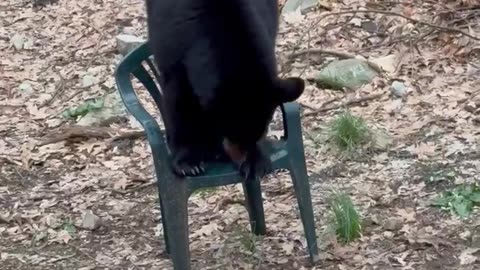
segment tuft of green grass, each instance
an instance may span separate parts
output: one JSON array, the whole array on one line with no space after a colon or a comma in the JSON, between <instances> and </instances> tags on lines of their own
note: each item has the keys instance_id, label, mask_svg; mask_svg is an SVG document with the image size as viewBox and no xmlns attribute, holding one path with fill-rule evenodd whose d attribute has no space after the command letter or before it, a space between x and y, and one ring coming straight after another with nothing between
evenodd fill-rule
<instances>
[{"instance_id":1,"label":"tuft of green grass","mask_svg":"<svg viewBox=\"0 0 480 270\"><path fill-rule=\"evenodd\" d=\"M350 198L347 194L339 192L333 192L329 199L329 205L331 213L331 225L339 241L340 242L345 244L353 241L361 236L361 219L352 202Z\"/></svg>"},{"instance_id":2,"label":"tuft of green grass","mask_svg":"<svg viewBox=\"0 0 480 270\"><path fill-rule=\"evenodd\" d=\"M354 150L366 142L370 135L370 131L365 122L361 117L357 117L353 115L348 111L346 111L332 121L330 125L330 138L336 146L342 150L350 151Z\"/></svg>"},{"instance_id":3,"label":"tuft of green grass","mask_svg":"<svg viewBox=\"0 0 480 270\"><path fill-rule=\"evenodd\" d=\"M255 254L257 250L257 241L259 240L259 236L256 235L247 230L245 230L239 227L234 228L234 233L236 237L242 245L244 247L245 251L247 251L252 254Z\"/></svg>"},{"instance_id":4,"label":"tuft of green grass","mask_svg":"<svg viewBox=\"0 0 480 270\"><path fill-rule=\"evenodd\" d=\"M438 164L434 163L432 164L428 164L423 167L424 173L425 174L423 178L425 183L428 184L432 184L436 183L443 182L449 183L454 181L457 175L457 172L454 167L446 166L441 165L443 164Z\"/></svg>"},{"instance_id":5,"label":"tuft of green grass","mask_svg":"<svg viewBox=\"0 0 480 270\"><path fill-rule=\"evenodd\" d=\"M466 185L460 185L449 191L445 191L439 196L432 201L431 205L434 206L439 207L444 210L449 211L463 218L467 218L472 212L474 207L480 205L480 187L475 184L470 184Z\"/></svg>"},{"instance_id":6,"label":"tuft of green grass","mask_svg":"<svg viewBox=\"0 0 480 270\"><path fill-rule=\"evenodd\" d=\"M63 230L67 231L70 235L72 235L76 233L76 228L72 221L70 220L66 221L62 224Z\"/></svg>"},{"instance_id":7,"label":"tuft of green grass","mask_svg":"<svg viewBox=\"0 0 480 270\"><path fill-rule=\"evenodd\" d=\"M88 113L92 113L101 109L104 108L104 99L102 98L99 98L95 99L89 100L78 106L78 107L66 109L62 114L63 117L69 119L75 119L78 117L82 117L88 114Z\"/></svg>"}]
</instances>

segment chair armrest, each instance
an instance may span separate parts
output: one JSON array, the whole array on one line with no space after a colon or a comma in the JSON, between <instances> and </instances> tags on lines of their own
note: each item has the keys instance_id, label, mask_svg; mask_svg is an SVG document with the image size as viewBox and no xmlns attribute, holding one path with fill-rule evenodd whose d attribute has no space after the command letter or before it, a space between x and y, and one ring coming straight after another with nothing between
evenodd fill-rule
<instances>
[{"instance_id":1,"label":"chair armrest","mask_svg":"<svg viewBox=\"0 0 480 270\"><path fill-rule=\"evenodd\" d=\"M300 107L298 103L292 102L288 102L290 103L285 103L281 105L282 116L283 120L284 134L285 139L290 140L288 139L298 140L298 138L294 138L299 136L301 142L302 140L302 130L300 112Z\"/></svg>"}]
</instances>

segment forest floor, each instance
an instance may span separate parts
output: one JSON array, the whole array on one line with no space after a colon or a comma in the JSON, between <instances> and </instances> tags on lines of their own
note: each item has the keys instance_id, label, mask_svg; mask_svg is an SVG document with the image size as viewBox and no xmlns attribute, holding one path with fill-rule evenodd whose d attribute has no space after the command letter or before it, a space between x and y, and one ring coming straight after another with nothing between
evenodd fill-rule
<instances>
[{"instance_id":1,"label":"forest floor","mask_svg":"<svg viewBox=\"0 0 480 270\"><path fill-rule=\"evenodd\" d=\"M291 181L286 173L277 173L264 179L262 183L268 233L264 238L250 235L246 210L241 202L243 195L240 185L224 187L195 193L189 201L190 237L193 269L480 269L480 222L478 210L465 219L429 205L432 199L455 186L476 182L480 173L479 125L480 91L480 4L473 0L407 1L328 1L319 1L321 7L303 15L296 12L285 15L278 37L278 53L283 73L302 76L309 82L305 93L299 100L303 108L304 141L312 192L321 258L315 266L310 264ZM3 0L0 6L0 267L6 270L61 269L171 269L171 262L165 252L155 180L149 146L143 137L112 140L119 131L140 130L138 125L128 113L101 126L107 131L97 136L51 140L75 124L63 117L62 112L92 98L116 91L113 73L121 58L116 48L116 36L123 32L146 38L144 1L132 0L33 1L44 6L32 6L32 1ZM329 122L345 108L364 119L372 129L385 131L389 138L387 147L350 156L340 155L325 138ZM337 91L319 88L313 80L320 69L333 59L353 56L366 58L385 67L385 73L356 91ZM350 195L363 220L362 238L345 245L339 244L329 232L330 223L327 199L331 190L340 190ZM399 98L390 92L392 78L403 82L408 90ZM351 99L372 95L376 97L352 104ZM153 112L153 104L146 102L148 108Z\"/></svg>"}]
</instances>

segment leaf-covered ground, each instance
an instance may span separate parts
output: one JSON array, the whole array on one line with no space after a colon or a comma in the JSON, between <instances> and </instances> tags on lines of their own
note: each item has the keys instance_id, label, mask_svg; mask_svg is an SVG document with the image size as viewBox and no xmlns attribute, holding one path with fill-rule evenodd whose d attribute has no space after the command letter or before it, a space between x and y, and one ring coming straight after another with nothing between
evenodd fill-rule
<instances>
[{"instance_id":1,"label":"leaf-covered ground","mask_svg":"<svg viewBox=\"0 0 480 270\"><path fill-rule=\"evenodd\" d=\"M480 227L478 211L464 220L428 205L432 198L455 185L476 182L480 173L479 151L480 63L478 58L480 34L480 4L474 0L410 1L348 1L319 1L321 8L307 14L291 13L285 16L279 33L278 51L282 72L307 78L310 83L300 101L304 109L304 138L312 189L321 259L317 265L310 266L291 182L287 174L281 173L265 178L263 185L268 235L260 239L249 234L247 215L242 203L242 191L237 185L197 193L189 200L192 261L193 269L480 269ZM61 115L65 110L79 105L86 100L115 92L114 70L121 57L117 52L115 35L125 33L146 37L144 3L136 0L29 1L5 0L0 3L0 264L3 269L171 269L171 264L165 252L159 220L160 216L149 146L137 131L139 127L128 114L81 130L92 130L87 137L61 139L72 122ZM324 138L328 122L340 112L345 102L354 115L363 117L371 128L387 134L375 151L363 151L361 155L346 156L338 154ZM383 67L387 72L357 91L334 91L317 87L313 80L318 71L334 58L363 57ZM344 246L338 244L329 232L329 217L326 198L332 189L348 192L363 218L363 238ZM403 81L408 90L398 97L389 90L393 79Z\"/></svg>"}]
</instances>

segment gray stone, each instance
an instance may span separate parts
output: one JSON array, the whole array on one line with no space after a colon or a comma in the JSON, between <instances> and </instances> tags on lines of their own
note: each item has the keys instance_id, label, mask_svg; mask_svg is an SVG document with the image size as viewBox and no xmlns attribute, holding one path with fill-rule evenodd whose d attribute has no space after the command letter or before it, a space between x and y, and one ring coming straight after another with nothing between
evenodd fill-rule
<instances>
[{"instance_id":1,"label":"gray stone","mask_svg":"<svg viewBox=\"0 0 480 270\"><path fill-rule=\"evenodd\" d=\"M283 14L296 11L300 7L302 14L312 8L316 7L318 4L318 0L287 0L282 10L282 14Z\"/></svg>"},{"instance_id":2,"label":"gray stone","mask_svg":"<svg viewBox=\"0 0 480 270\"><path fill-rule=\"evenodd\" d=\"M121 35L117 35L116 39L117 43L117 49L120 54L125 55L127 54L146 41L145 39L133 35L123 34L119 34Z\"/></svg>"},{"instance_id":3,"label":"gray stone","mask_svg":"<svg viewBox=\"0 0 480 270\"><path fill-rule=\"evenodd\" d=\"M392 231L397 231L401 229L402 229L403 225L403 220L400 218L390 218L386 220L383 227L384 227L385 230Z\"/></svg>"},{"instance_id":4,"label":"gray stone","mask_svg":"<svg viewBox=\"0 0 480 270\"><path fill-rule=\"evenodd\" d=\"M397 81L393 81L392 85L391 85L390 89L393 94L398 97L402 97L406 96L407 92L407 87L403 82Z\"/></svg>"},{"instance_id":5,"label":"gray stone","mask_svg":"<svg viewBox=\"0 0 480 270\"><path fill-rule=\"evenodd\" d=\"M365 84L370 83L373 78L379 74L369 66L365 61L358 59L345 59L331 62L318 73L315 79L320 85L327 88L339 90L345 88L353 90L357 89Z\"/></svg>"},{"instance_id":6,"label":"gray stone","mask_svg":"<svg viewBox=\"0 0 480 270\"><path fill-rule=\"evenodd\" d=\"M94 214L93 213L91 210L86 210L88 211L85 211L82 221L82 226L84 229L93 230L97 229L101 224L100 223L100 218Z\"/></svg>"}]
</instances>

